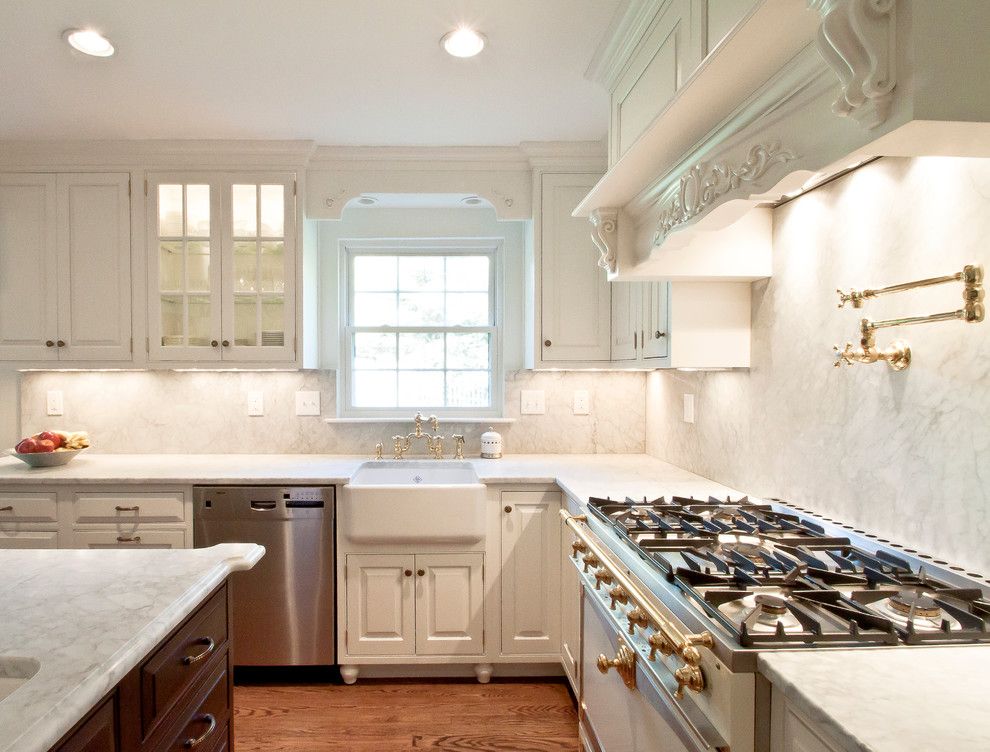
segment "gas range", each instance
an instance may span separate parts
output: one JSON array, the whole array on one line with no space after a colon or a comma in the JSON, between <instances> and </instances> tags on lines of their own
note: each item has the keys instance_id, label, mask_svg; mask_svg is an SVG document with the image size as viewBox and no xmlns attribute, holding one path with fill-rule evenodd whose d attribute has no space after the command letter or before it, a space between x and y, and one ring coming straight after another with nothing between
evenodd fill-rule
<instances>
[{"instance_id":1,"label":"gas range","mask_svg":"<svg viewBox=\"0 0 990 752\"><path fill-rule=\"evenodd\" d=\"M589 499L589 510L612 528L651 567L677 588L697 611L722 626L741 647L765 649L806 646L850 647L876 645L990 642L990 590L931 561L914 558L862 535L840 532L782 505L753 501L748 498L701 500L674 496L649 500Z\"/></svg>"}]
</instances>

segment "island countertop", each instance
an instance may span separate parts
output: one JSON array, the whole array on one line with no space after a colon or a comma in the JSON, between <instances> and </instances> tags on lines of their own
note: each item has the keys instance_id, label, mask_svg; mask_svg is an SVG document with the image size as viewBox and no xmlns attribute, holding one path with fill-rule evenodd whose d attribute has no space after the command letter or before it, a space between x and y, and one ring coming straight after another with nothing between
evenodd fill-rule
<instances>
[{"instance_id":1,"label":"island countertop","mask_svg":"<svg viewBox=\"0 0 990 752\"><path fill-rule=\"evenodd\" d=\"M130 671L234 571L250 569L264 555L264 548L253 544L222 544L210 548L185 550L0 550L0 677L13 676L39 665L36 673L0 702L0 752L47 752Z\"/></svg>"}]
</instances>

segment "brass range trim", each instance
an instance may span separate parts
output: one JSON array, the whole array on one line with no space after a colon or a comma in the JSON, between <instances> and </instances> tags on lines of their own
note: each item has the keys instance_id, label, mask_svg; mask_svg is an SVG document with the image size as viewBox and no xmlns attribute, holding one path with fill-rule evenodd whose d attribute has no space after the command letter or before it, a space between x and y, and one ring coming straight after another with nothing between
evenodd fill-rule
<instances>
[{"instance_id":1,"label":"brass range trim","mask_svg":"<svg viewBox=\"0 0 990 752\"><path fill-rule=\"evenodd\" d=\"M843 291L837 290L839 297L838 307L842 309L848 301L856 309L862 308L865 301L883 295L960 281L965 285L962 293L963 305L961 309L927 315L906 317L876 321L864 317L860 322L860 345L855 349L851 342L846 342L844 348L833 346L835 354L834 367L859 363L886 362L895 371L905 370L911 364L911 351L907 343L897 339L887 348L877 348L875 335L876 329L945 321L960 320L966 323L979 323L985 319L983 278L984 272L982 265L966 265L961 272L946 276L930 278L873 289Z\"/></svg>"},{"instance_id":2,"label":"brass range trim","mask_svg":"<svg viewBox=\"0 0 990 752\"><path fill-rule=\"evenodd\" d=\"M696 634L685 634L667 617L656 608L641 587L620 568L612 565L604 547L593 538L588 528L586 515L572 515L562 509L560 514L565 523L579 539L572 544L572 556L576 559L579 553L583 553L584 571L604 569L607 576L599 577L600 571L596 573L596 586L603 582L616 584L609 592L611 598L610 609L614 610L617 603L632 603L634 607L628 612L629 634L634 634L637 626L645 629L650 628L655 631L647 638L651 649L649 660L654 661L658 650L663 656L677 655L685 664L673 672L678 685L675 698L682 699L685 687L696 693L702 692L706 685L704 675L700 666L701 658L699 647L713 648L714 642L711 633L706 631Z\"/></svg>"}]
</instances>

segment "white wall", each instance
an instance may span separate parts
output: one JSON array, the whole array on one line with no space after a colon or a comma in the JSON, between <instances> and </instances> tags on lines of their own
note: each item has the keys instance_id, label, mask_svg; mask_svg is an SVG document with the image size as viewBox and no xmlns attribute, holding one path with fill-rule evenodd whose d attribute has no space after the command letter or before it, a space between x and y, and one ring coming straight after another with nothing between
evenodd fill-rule
<instances>
[{"instance_id":1,"label":"white wall","mask_svg":"<svg viewBox=\"0 0 990 752\"><path fill-rule=\"evenodd\" d=\"M858 320L863 316L879 319L954 310L961 306L961 284L902 293L867 302L863 310L837 309L836 288L875 287L960 271L965 263L990 263L990 160L928 159L882 159L777 209L774 218L774 274L770 280L754 284L752 367L747 371L704 373L651 373L647 385L647 452L728 485L759 495L779 497L990 575L990 324L938 323L878 332L880 346L902 337L912 346L913 362L908 370L897 374L881 363L833 369L832 345L858 341ZM682 394L696 394L696 424L682 423Z\"/></svg>"}]
</instances>

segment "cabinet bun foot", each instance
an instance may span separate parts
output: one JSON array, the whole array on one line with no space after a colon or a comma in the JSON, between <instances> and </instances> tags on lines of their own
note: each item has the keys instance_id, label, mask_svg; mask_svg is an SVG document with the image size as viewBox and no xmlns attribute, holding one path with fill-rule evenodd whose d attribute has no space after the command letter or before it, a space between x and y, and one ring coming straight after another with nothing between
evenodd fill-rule
<instances>
[{"instance_id":1,"label":"cabinet bun foot","mask_svg":"<svg viewBox=\"0 0 990 752\"><path fill-rule=\"evenodd\" d=\"M348 685L352 685L356 683L359 673L359 666L340 666L340 672L343 682Z\"/></svg>"},{"instance_id":2,"label":"cabinet bun foot","mask_svg":"<svg viewBox=\"0 0 990 752\"><path fill-rule=\"evenodd\" d=\"M490 682L493 672L493 666L490 664L475 664L475 672L479 683L486 684Z\"/></svg>"}]
</instances>

